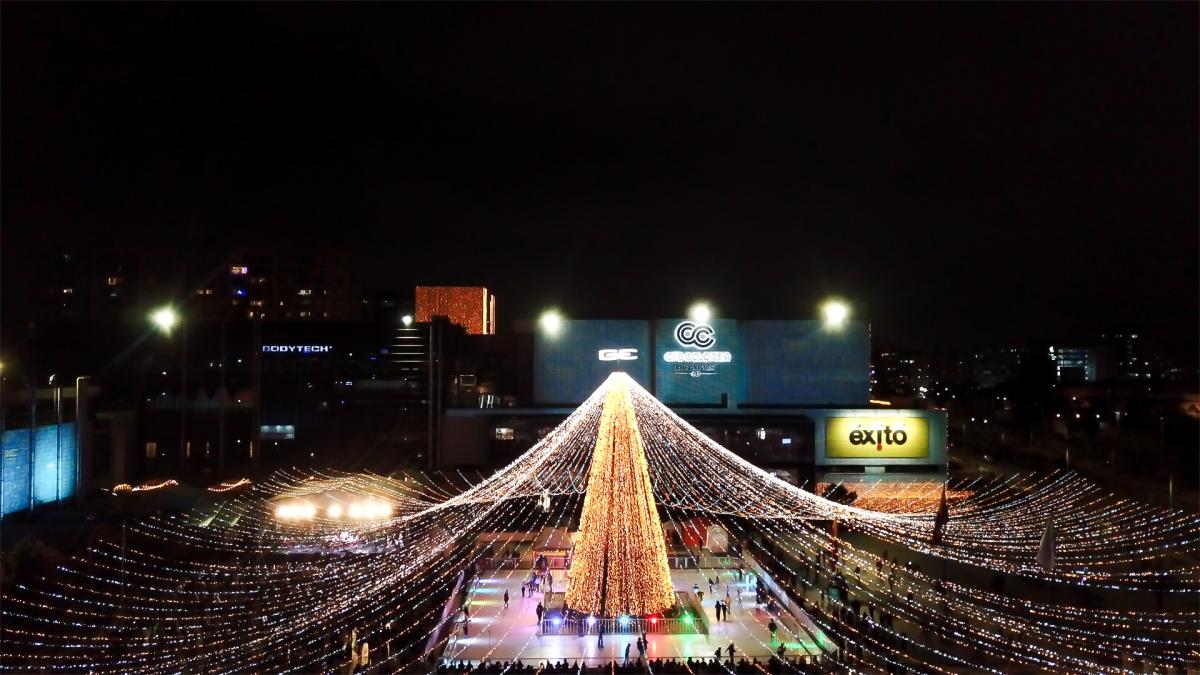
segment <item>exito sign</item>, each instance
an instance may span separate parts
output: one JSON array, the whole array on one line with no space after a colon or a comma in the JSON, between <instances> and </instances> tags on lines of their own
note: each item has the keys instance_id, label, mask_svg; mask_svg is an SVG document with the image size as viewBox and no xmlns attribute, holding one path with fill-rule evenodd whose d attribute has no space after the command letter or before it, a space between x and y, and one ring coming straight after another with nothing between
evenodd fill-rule
<instances>
[{"instance_id":1,"label":"exito sign","mask_svg":"<svg viewBox=\"0 0 1200 675\"><path fill-rule=\"evenodd\" d=\"M928 420L920 417L873 416L869 417L840 417L828 418L826 426L826 456L830 458L923 458L929 456L928 429Z\"/></svg>"}]
</instances>

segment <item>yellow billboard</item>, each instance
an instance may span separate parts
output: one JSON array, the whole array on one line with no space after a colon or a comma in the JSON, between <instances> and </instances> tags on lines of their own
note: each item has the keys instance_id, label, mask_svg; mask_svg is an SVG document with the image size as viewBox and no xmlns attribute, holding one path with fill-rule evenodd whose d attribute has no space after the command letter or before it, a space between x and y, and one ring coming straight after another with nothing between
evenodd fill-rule
<instances>
[{"instance_id":1,"label":"yellow billboard","mask_svg":"<svg viewBox=\"0 0 1200 675\"><path fill-rule=\"evenodd\" d=\"M826 456L830 458L923 458L929 456L928 420L921 417L872 416L868 417L833 417L826 420Z\"/></svg>"}]
</instances>

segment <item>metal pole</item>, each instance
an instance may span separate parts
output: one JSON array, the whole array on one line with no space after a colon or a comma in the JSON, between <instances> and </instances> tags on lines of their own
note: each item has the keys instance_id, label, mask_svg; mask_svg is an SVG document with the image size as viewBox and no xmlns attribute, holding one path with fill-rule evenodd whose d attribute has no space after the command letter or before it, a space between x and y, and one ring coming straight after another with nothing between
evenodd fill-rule
<instances>
[{"instance_id":1,"label":"metal pole","mask_svg":"<svg viewBox=\"0 0 1200 675\"><path fill-rule=\"evenodd\" d=\"M56 386L53 390L54 401L56 416L56 425L55 429L56 441L56 459L54 475L55 483L55 502L61 501L61 465L62 461L61 452L61 433L62 423L61 386Z\"/></svg>"},{"instance_id":2,"label":"metal pole","mask_svg":"<svg viewBox=\"0 0 1200 675\"><path fill-rule=\"evenodd\" d=\"M261 417L262 395L261 372L261 318L255 318L251 320L252 326L252 386L253 396L251 416L251 428L250 433L251 441L250 452L253 467L257 468L262 459L261 440Z\"/></svg>"},{"instance_id":3,"label":"metal pole","mask_svg":"<svg viewBox=\"0 0 1200 675\"><path fill-rule=\"evenodd\" d=\"M121 581L122 592L121 595L121 610L124 611L127 591L125 571L125 562L127 549L126 542L126 527L127 517L124 513L122 516L122 536Z\"/></svg>"},{"instance_id":4,"label":"metal pole","mask_svg":"<svg viewBox=\"0 0 1200 675\"><path fill-rule=\"evenodd\" d=\"M222 317L221 325L219 363L219 384L217 396L218 414L218 443L217 474L218 478L224 477L225 447L225 425L226 403L225 399L226 389L226 367L225 362L227 357L226 346L226 335L227 321Z\"/></svg>"},{"instance_id":5,"label":"metal pole","mask_svg":"<svg viewBox=\"0 0 1200 675\"><path fill-rule=\"evenodd\" d=\"M35 380L31 376L30 383L30 424L28 445L30 458L29 489L29 507L32 511L35 505L34 494L34 476L36 472L37 462L35 444L37 409L37 385Z\"/></svg>"},{"instance_id":6,"label":"metal pole","mask_svg":"<svg viewBox=\"0 0 1200 675\"><path fill-rule=\"evenodd\" d=\"M85 491L83 481L84 475L91 475L92 462L90 437L86 435L85 426L88 406L83 397L86 391L88 376L79 376L76 378L75 397L76 452L74 493L77 500L81 500L84 496ZM87 462L86 473L83 464Z\"/></svg>"},{"instance_id":7,"label":"metal pole","mask_svg":"<svg viewBox=\"0 0 1200 675\"><path fill-rule=\"evenodd\" d=\"M188 341L187 320L181 319L180 325L182 345L180 406L180 425L179 460L181 473L186 467L186 462L189 452L186 436L187 412L189 402L188 391Z\"/></svg>"},{"instance_id":8,"label":"metal pole","mask_svg":"<svg viewBox=\"0 0 1200 675\"><path fill-rule=\"evenodd\" d=\"M428 328L427 369L427 405L428 409L427 432L427 466L430 470L434 469L433 427L434 423L434 406L433 402L434 380L433 366L434 360L434 329L435 317L430 317Z\"/></svg>"}]
</instances>

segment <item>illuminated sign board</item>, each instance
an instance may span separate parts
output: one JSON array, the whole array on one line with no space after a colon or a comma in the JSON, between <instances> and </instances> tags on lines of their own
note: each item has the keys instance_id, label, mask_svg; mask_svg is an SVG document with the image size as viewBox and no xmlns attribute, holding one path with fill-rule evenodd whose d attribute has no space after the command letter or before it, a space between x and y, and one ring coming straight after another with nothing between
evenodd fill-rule
<instances>
[{"instance_id":1,"label":"illuminated sign board","mask_svg":"<svg viewBox=\"0 0 1200 675\"><path fill-rule=\"evenodd\" d=\"M929 456L928 420L922 417L882 416L862 417L831 417L826 420L826 456L830 458L857 458L865 459L888 458L924 458Z\"/></svg>"},{"instance_id":2,"label":"illuminated sign board","mask_svg":"<svg viewBox=\"0 0 1200 675\"><path fill-rule=\"evenodd\" d=\"M654 358L645 355L653 354L649 322L636 320L576 320L564 319L556 333L539 330L534 334L533 368L533 401L540 405L558 405L577 404L587 399L614 370L624 371L644 386L650 387L650 373Z\"/></svg>"},{"instance_id":3,"label":"illuminated sign board","mask_svg":"<svg viewBox=\"0 0 1200 675\"><path fill-rule=\"evenodd\" d=\"M657 320L654 325L655 361L654 375L656 396L669 405L735 406L740 399L743 386L744 363L737 321L730 319L713 319L702 322L682 318Z\"/></svg>"},{"instance_id":4,"label":"illuminated sign board","mask_svg":"<svg viewBox=\"0 0 1200 675\"><path fill-rule=\"evenodd\" d=\"M680 321L672 332L676 344L690 351L676 350L665 351L662 356L664 363L674 364L672 370L676 375L687 375L693 377L701 377L707 375L715 375L717 371L715 364L732 363L732 353L728 351L707 351L716 344L716 330L709 324L690 321Z\"/></svg>"},{"instance_id":5,"label":"illuminated sign board","mask_svg":"<svg viewBox=\"0 0 1200 675\"><path fill-rule=\"evenodd\" d=\"M305 354L328 353L332 351L332 345L263 345L261 350L265 353L284 353Z\"/></svg>"},{"instance_id":6,"label":"illuminated sign board","mask_svg":"<svg viewBox=\"0 0 1200 675\"><path fill-rule=\"evenodd\" d=\"M618 349L602 349L598 350L598 361L632 361L638 359L638 349L634 348L620 348Z\"/></svg>"}]
</instances>

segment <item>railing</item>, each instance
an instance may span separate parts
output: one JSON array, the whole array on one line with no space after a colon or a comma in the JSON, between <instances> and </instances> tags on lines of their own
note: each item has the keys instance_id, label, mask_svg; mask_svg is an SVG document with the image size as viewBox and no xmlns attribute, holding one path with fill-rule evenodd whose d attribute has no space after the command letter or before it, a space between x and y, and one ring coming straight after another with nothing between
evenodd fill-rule
<instances>
[{"instance_id":1,"label":"railing","mask_svg":"<svg viewBox=\"0 0 1200 675\"><path fill-rule=\"evenodd\" d=\"M838 646L830 640L824 634L807 615L804 611L794 605L790 594L776 582L770 573L751 555L747 555L745 559L749 569L759 577L768 591L781 603L780 619L789 614L802 629L811 636L816 646L824 652L831 653L836 657L839 651ZM795 632L795 627L788 625L788 629Z\"/></svg>"},{"instance_id":2,"label":"railing","mask_svg":"<svg viewBox=\"0 0 1200 675\"><path fill-rule=\"evenodd\" d=\"M702 619L694 617L689 619L675 618L646 618L642 617L570 619L554 618L543 618L541 625L541 635L597 635L602 632L606 635L663 634L692 634L704 632L704 624Z\"/></svg>"},{"instance_id":3,"label":"railing","mask_svg":"<svg viewBox=\"0 0 1200 675\"><path fill-rule=\"evenodd\" d=\"M427 639L424 653L429 654L436 651L437 645L447 638L450 633L457 627L452 619L458 611L461 597L461 590L465 580L465 573L461 570L456 577L456 581L449 598L444 606L438 623Z\"/></svg>"},{"instance_id":4,"label":"railing","mask_svg":"<svg viewBox=\"0 0 1200 675\"><path fill-rule=\"evenodd\" d=\"M478 559L477 565L479 570L524 569L534 569L534 562L533 558L509 557L483 557ZM569 568L568 559L556 557L546 559L546 568L552 570L560 570Z\"/></svg>"},{"instance_id":5,"label":"railing","mask_svg":"<svg viewBox=\"0 0 1200 675\"><path fill-rule=\"evenodd\" d=\"M668 555L668 566L673 569L735 569L740 562L740 558L732 556L695 556L684 554L686 555Z\"/></svg>"}]
</instances>

